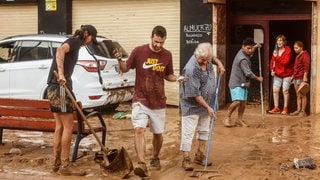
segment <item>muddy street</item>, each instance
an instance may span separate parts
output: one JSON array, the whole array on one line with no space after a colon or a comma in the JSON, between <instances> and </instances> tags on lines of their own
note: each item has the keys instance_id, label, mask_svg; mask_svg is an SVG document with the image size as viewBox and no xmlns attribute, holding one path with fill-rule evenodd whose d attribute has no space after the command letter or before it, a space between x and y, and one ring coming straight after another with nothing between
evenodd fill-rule
<instances>
[{"instance_id":1,"label":"muddy street","mask_svg":"<svg viewBox=\"0 0 320 180\"><path fill-rule=\"evenodd\" d=\"M293 168L293 159L298 158L311 157L316 165L319 163L320 138L320 115L313 115L302 118L290 116L264 114L264 124L262 127L261 108L259 105L248 105L244 117L251 127L239 127L227 128L223 126L222 121L227 108L220 109L214 124L214 129L209 160L214 164L206 168L208 170L217 170L217 172L199 174L198 179L291 179L318 179L320 172L318 168L312 170L307 168L297 169ZM121 179L115 175L104 176L101 172L100 166L94 162L94 153L100 150L99 145L91 134L80 142L79 158L75 164L87 171L86 177L61 177L56 174L50 173L52 158L52 148L53 134L49 133L24 131L4 130L4 145L0 146L0 178L3 179L78 179ZM151 179L196 179L190 176L192 172L186 172L181 168L182 156L179 150L180 142L180 119L178 107L169 106L167 109L167 120L166 131L164 135L164 142L160 157L162 167L161 171L151 171ZM135 166L136 160L133 142L133 130L131 124L130 119L112 119L113 113L108 113L103 115L108 127L107 140L107 147L112 149L124 147L132 159ZM147 148L146 157L151 158L152 147L151 144L152 137L151 133L147 130ZM120 104L117 110L125 113L130 114L130 103ZM132 173L128 179L141 179ZM196 169L202 169L205 167L194 165Z\"/></svg>"}]
</instances>

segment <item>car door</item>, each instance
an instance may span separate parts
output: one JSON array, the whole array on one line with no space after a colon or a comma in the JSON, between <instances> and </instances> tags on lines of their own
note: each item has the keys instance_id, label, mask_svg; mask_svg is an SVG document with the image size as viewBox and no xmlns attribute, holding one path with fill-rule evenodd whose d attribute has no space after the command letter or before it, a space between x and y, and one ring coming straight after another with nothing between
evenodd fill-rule
<instances>
[{"instance_id":1,"label":"car door","mask_svg":"<svg viewBox=\"0 0 320 180\"><path fill-rule=\"evenodd\" d=\"M10 70L10 97L15 98L43 99L44 92L47 85L47 78L50 68L52 60L52 52L50 48L52 43L45 41L35 40L29 41L21 41L18 50L17 56L15 60L12 64Z\"/></svg>"},{"instance_id":2,"label":"car door","mask_svg":"<svg viewBox=\"0 0 320 180\"><path fill-rule=\"evenodd\" d=\"M0 85L0 96L3 97L9 97L10 88L9 85L9 76L10 78L9 71L12 63L10 62L14 59L13 50L14 48L17 43L16 41L7 41L0 43Z\"/></svg>"}]
</instances>

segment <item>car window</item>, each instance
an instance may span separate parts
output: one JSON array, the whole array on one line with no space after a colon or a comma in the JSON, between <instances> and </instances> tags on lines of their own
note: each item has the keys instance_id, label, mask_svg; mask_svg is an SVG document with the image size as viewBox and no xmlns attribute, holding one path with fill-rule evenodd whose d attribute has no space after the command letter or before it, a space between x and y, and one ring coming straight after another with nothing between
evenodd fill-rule
<instances>
[{"instance_id":1,"label":"car window","mask_svg":"<svg viewBox=\"0 0 320 180\"><path fill-rule=\"evenodd\" d=\"M12 41L14 42L9 42L2 44L0 44L0 63L6 63L10 62L14 59L14 55L13 50L14 52L14 48L16 45L16 41Z\"/></svg>"},{"instance_id":2,"label":"car window","mask_svg":"<svg viewBox=\"0 0 320 180\"><path fill-rule=\"evenodd\" d=\"M50 48L50 43L45 41L22 41L20 46L19 47L17 59L14 61L25 61L36 60L47 59L52 58L52 54Z\"/></svg>"},{"instance_id":3,"label":"car window","mask_svg":"<svg viewBox=\"0 0 320 180\"><path fill-rule=\"evenodd\" d=\"M116 48L122 52L123 56L123 58L127 58L128 56L127 52L121 46L118 42L115 42L111 40L105 40L96 45L92 44L88 45L89 49L96 55L101 56L108 58L115 58L114 53L115 48Z\"/></svg>"}]
</instances>

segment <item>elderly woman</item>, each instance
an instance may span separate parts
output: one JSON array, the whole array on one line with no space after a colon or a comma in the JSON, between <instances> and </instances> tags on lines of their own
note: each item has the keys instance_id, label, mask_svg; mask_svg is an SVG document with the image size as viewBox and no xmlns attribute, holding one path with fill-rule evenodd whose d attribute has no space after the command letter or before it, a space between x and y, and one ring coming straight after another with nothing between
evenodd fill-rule
<instances>
[{"instance_id":1,"label":"elderly woman","mask_svg":"<svg viewBox=\"0 0 320 180\"><path fill-rule=\"evenodd\" d=\"M193 170L189 154L191 150L194 134L196 133L198 144L198 148L194 159L194 163L202 165L205 165L205 160L206 158L204 154L209 133L210 117L214 116L213 103L216 85L215 80L215 73L212 64L217 64L221 74L225 72L224 67L218 58L213 57L212 46L210 43L200 43L191 57L183 69L183 74L187 76L189 80L180 84L180 101L182 116L181 144L180 149L182 151L183 155L182 167L187 171ZM207 165L211 165L211 163L207 163Z\"/></svg>"}]
</instances>

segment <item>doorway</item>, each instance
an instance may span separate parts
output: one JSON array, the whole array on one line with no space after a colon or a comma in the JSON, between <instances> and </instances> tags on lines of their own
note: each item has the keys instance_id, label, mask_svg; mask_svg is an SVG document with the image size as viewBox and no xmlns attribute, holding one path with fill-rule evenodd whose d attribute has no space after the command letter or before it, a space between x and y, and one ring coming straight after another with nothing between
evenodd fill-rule
<instances>
[{"instance_id":1,"label":"doorway","mask_svg":"<svg viewBox=\"0 0 320 180\"><path fill-rule=\"evenodd\" d=\"M304 49L308 51L310 54L311 50L311 20L271 20L273 21L269 21L269 56L271 59L273 48L274 50L275 38L280 34L281 34L285 36L287 41L287 46L288 44L291 48L293 53L293 62L296 56L293 50L293 45L295 41L302 41L304 45ZM292 112L296 110L296 93L295 93L293 85L291 85L289 93L290 93L289 108L288 106L289 112ZM270 104L269 108L273 108L272 87L272 78L269 74L270 92L269 96L270 102L269 100ZM280 99L279 103L280 107L283 107L283 96L281 92L280 93ZM310 103L308 103L306 111L308 114L310 111ZM308 93L308 102L310 102L310 96ZM309 74L309 78L308 78L310 81L310 72Z\"/></svg>"},{"instance_id":2,"label":"doorway","mask_svg":"<svg viewBox=\"0 0 320 180\"><path fill-rule=\"evenodd\" d=\"M294 17L295 20L289 20L293 17L289 15L282 15L278 20L273 16L264 15L256 16L238 16L233 18L228 32L229 40L228 52L226 56L227 59L226 66L227 67L232 67L233 58L241 47L242 40L246 37L253 37L253 33L254 29L259 28L264 32L264 42L261 49L262 77L264 77L263 90L263 94L265 105L267 110L273 107L272 83L272 79L270 74L269 65L273 49L274 49L275 37L279 34L284 34L287 38L288 44L293 50L293 43L298 40L303 42L307 51L311 53L311 15L303 15ZM253 104L260 103L260 90L259 83L252 81L252 85L249 90L248 103ZM296 108L296 97L293 85L290 89L290 103L289 112L293 112ZM255 74L259 76L258 67L259 60L257 51L252 58L252 69ZM229 89L227 89L226 101L228 104L231 100ZM232 68L228 68L226 73L227 77L227 84L229 79ZM281 92L280 95L280 107L282 107L283 99ZM309 112L310 103L308 103L307 112ZM310 102L309 97L308 98L308 102Z\"/></svg>"}]
</instances>

